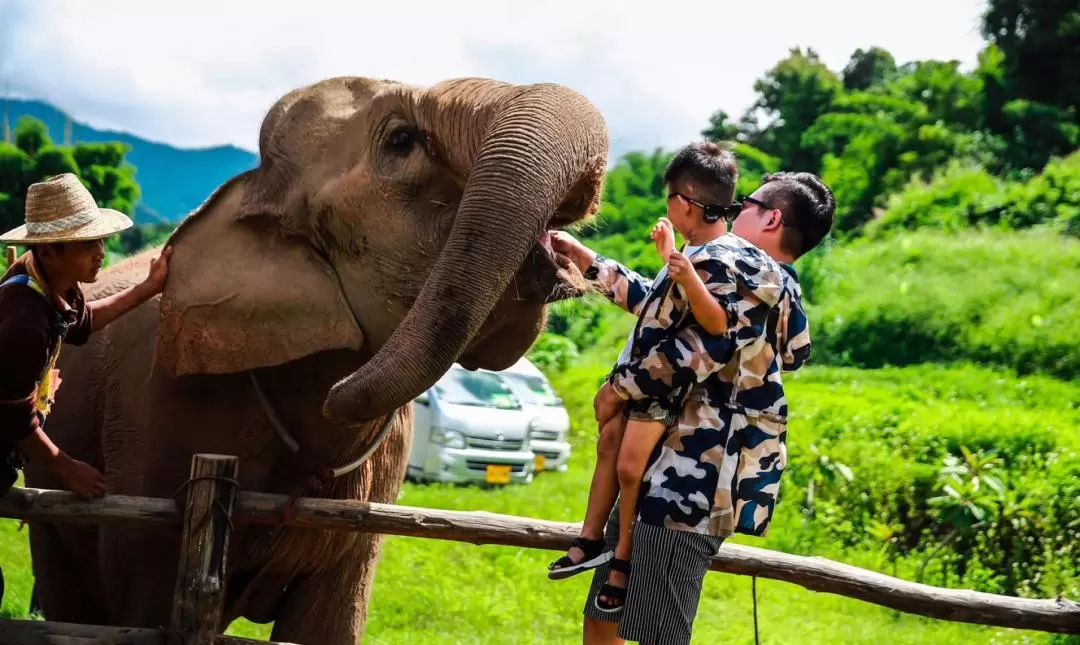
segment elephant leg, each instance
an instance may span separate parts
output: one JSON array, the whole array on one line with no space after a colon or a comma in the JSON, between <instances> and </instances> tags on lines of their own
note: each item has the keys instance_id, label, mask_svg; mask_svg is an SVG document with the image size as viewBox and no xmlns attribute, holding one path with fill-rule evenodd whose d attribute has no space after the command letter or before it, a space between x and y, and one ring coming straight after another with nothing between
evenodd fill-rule
<instances>
[{"instance_id":1,"label":"elephant leg","mask_svg":"<svg viewBox=\"0 0 1080 645\"><path fill-rule=\"evenodd\" d=\"M104 582L110 617L109 624L136 627L152 628L168 624L172 609L180 547L180 536L175 527L153 528L136 528L106 526L102 530L103 569L107 571Z\"/></svg>"},{"instance_id":2,"label":"elephant leg","mask_svg":"<svg viewBox=\"0 0 1080 645\"><path fill-rule=\"evenodd\" d=\"M309 575L295 582L287 593L276 618L270 640L308 645L356 645L363 634L373 579L383 540L383 535L364 534L350 553L347 566L343 563Z\"/></svg>"},{"instance_id":3,"label":"elephant leg","mask_svg":"<svg viewBox=\"0 0 1080 645\"><path fill-rule=\"evenodd\" d=\"M106 624L107 614L101 601L100 584L96 571L98 527L69 525L62 528L52 523L30 523L29 528L29 538L38 604L45 619L50 621L89 624Z\"/></svg>"}]
</instances>

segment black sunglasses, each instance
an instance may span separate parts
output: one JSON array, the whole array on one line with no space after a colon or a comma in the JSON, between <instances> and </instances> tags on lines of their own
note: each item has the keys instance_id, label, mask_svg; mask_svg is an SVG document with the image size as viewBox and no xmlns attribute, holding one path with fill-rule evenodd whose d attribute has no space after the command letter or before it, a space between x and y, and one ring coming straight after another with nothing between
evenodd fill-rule
<instances>
[{"instance_id":1,"label":"black sunglasses","mask_svg":"<svg viewBox=\"0 0 1080 645\"><path fill-rule=\"evenodd\" d=\"M681 193L673 192L668 195L668 200L675 197L679 197L691 204L700 207L703 211L706 218L715 221L722 218L730 225L742 210L742 203L735 203L726 206L718 205L707 205L697 201Z\"/></svg>"},{"instance_id":2,"label":"black sunglasses","mask_svg":"<svg viewBox=\"0 0 1080 645\"><path fill-rule=\"evenodd\" d=\"M751 197L747 196L740 199L740 203L749 203L757 206L765 210L774 210L772 209L780 210L781 222L784 226L789 226L789 223L786 219L782 210L776 207Z\"/></svg>"}]
</instances>

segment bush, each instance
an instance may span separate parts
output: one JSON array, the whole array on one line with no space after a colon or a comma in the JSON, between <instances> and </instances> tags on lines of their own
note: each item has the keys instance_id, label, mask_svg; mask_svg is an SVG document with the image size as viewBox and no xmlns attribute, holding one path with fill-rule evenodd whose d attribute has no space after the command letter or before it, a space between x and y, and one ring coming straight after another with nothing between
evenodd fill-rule
<instances>
[{"instance_id":1,"label":"bush","mask_svg":"<svg viewBox=\"0 0 1080 645\"><path fill-rule=\"evenodd\" d=\"M836 247L803 269L814 289L809 308L814 349L811 358L814 362L871 367L929 362L971 361L1010 368L1022 374L1039 371L1069 379L1080 377L1080 337L1076 333L1076 321L1080 319L1080 295L1074 286L1080 281L1080 240L1045 231L963 233L952 235L923 230L914 233Z\"/></svg>"},{"instance_id":2,"label":"bush","mask_svg":"<svg viewBox=\"0 0 1080 645\"><path fill-rule=\"evenodd\" d=\"M899 192L890 197L884 213L865 227L866 236L879 239L900 229L933 228L952 232L974 227L984 228L989 227L1011 230L1031 228L1043 225L1075 235L1080 234L1080 150L1064 158L1051 160L1040 173L1025 181L1005 182L991 175L981 166L972 162L956 161L937 171L929 181L916 176Z\"/></svg>"},{"instance_id":3,"label":"bush","mask_svg":"<svg viewBox=\"0 0 1080 645\"><path fill-rule=\"evenodd\" d=\"M792 412L788 443L790 460L779 507L803 506L815 528L850 547L874 545L881 526L896 527L891 537L895 551L927 565L928 582L962 584L997 593L1051 596L1076 589L1080 551L1080 386L1039 376L1020 379L984 368L967 365L951 367L923 366L866 371L848 368L811 368L786 377ZM849 467L852 479L834 478L831 484L817 488L812 508L807 508L807 484L835 463ZM986 484L972 491L964 459L965 449L983 466L983 481L992 476L1002 483L1001 493ZM972 529L963 516L972 504L986 508L983 525Z\"/></svg>"},{"instance_id":4,"label":"bush","mask_svg":"<svg viewBox=\"0 0 1080 645\"><path fill-rule=\"evenodd\" d=\"M930 227L953 232L969 228L978 221L1001 211L1005 200L1005 187L1000 180L992 176L981 167L970 163L953 162L937 173L929 182L916 177L902 190L889 198L886 209L881 217L869 223L865 230L868 237L881 238L884 233L902 229L912 229Z\"/></svg>"}]
</instances>

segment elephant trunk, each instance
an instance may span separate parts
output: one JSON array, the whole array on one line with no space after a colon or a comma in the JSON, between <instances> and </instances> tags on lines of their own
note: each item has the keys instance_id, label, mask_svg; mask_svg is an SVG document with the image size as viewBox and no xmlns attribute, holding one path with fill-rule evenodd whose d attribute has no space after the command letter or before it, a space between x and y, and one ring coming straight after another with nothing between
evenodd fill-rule
<instances>
[{"instance_id":1,"label":"elephant trunk","mask_svg":"<svg viewBox=\"0 0 1080 645\"><path fill-rule=\"evenodd\" d=\"M607 129L602 116L583 96L567 88L548 84L517 86L471 79L430 89L417 100L418 118L435 140L440 156L467 179L453 228L441 254L410 311L371 360L331 388L323 408L326 416L353 424L376 419L407 403L435 383L461 356L558 210L572 210L571 217L580 217L596 207L608 151Z\"/></svg>"}]
</instances>

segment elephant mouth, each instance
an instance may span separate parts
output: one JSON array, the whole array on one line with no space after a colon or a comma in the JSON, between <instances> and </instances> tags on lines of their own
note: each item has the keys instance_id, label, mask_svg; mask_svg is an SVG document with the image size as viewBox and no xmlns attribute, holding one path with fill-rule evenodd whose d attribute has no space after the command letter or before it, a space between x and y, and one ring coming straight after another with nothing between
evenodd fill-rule
<instances>
[{"instance_id":1,"label":"elephant mouth","mask_svg":"<svg viewBox=\"0 0 1080 645\"><path fill-rule=\"evenodd\" d=\"M537 299L546 304L582 296L590 289L590 283L585 279L580 270L568 257L556 251L552 243L552 233L566 228L584 219L585 215L575 217L558 213L548 224L547 228L537 237L537 243L530 258L534 263L534 275L538 281Z\"/></svg>"}]
</instances>

